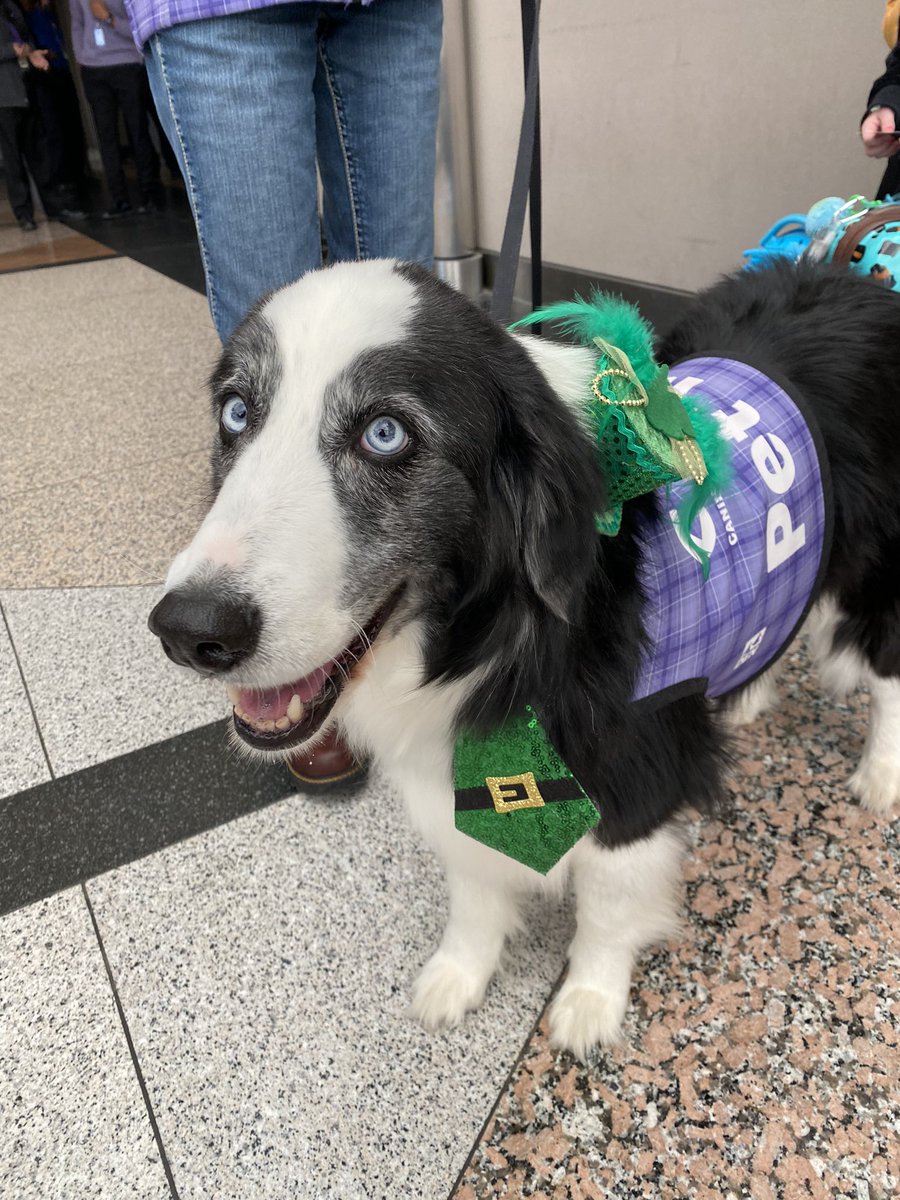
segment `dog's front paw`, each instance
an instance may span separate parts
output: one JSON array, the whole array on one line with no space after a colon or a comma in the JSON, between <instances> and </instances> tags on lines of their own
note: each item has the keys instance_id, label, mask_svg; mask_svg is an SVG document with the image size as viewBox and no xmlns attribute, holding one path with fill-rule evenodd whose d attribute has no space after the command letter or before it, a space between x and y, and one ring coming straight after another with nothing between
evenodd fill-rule
<instances>
[{"instance_id":1,"label":"dog's front paw","mask_svg":"<svg viewBox=\"0 0 900 1200\"><path fill-rule=\"evenodd\" d=\"M429 1030L451 1027L460 1023L468 1011L479 1006L483 998L487 982L465 968L458 960L438 951L427 962L413 984L410 1014Z\"/></svg>"},{"instance_id":2,"label":"dog's front paw","mask_svg":"<svg viewBox=\"0 0 900 1200\"><path fill-rule=\"evenodd\" d=\"M870 811L887 816L893 816L900 805L900 760L892 757L873 757L864 759L850 779L848 785L850 791L859 801L862 807Z\"/></svg>"},{"instance_id":3,"label":"dog's front paw","mask_svg":"<svg viewBox=\"0 0 900 1200\"><path fill-rule=\"evenodd\" d=\"M769 671L757 679L735 696L728 699L724 704L723 715L728 728L737 729L752 723L775 706L778 700L778 688L774 672Z\"/></svg>"},{"instance_id":4,"label":"dog's front paw","mask_svg":"<svg viewBox=\"0 0 900 1200\"><path fill-rule=\"evenodd\" d=\"M565 983L550 1010L550 1042L556 1047L568 1050L581 1060L596 1043L609 1048L621 1041L621 1028L628 1001L628 989L615 990L600 989L581 985Z\"/></svg>"}]
</instances>

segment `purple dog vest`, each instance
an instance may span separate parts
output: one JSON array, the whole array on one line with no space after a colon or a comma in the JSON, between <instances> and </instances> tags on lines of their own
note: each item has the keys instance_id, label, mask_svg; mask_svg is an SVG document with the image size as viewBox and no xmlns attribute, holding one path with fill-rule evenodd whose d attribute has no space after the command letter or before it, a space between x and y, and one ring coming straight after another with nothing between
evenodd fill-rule
<instances>
[{"instance_id":1,"label":"purple dog vest","mask_svg":"<svg viewBox=\"0 0 900 1200\"><path fill-rule=\"evenodd\" d=\"M734 479L724 493L702 510L692 530L692 540L709 552L710 574L706 581L698 558L681 539L673 520L660 519L645 524L641 581L646 599L645 622L649 640L634 693L634 700L661 699L699 692L717 698L749 682L777 658L792 640L816 596L830 548L831 520L827 462L818 450L818 431L806 421L795 399L767 375L740 361L711 357L689 359L670 370L669 379L678 392L698 397L721 422L733 452ZM673 517L689 485L680 483L661 493L664 511Z\"/></svg>"}]
</instances>

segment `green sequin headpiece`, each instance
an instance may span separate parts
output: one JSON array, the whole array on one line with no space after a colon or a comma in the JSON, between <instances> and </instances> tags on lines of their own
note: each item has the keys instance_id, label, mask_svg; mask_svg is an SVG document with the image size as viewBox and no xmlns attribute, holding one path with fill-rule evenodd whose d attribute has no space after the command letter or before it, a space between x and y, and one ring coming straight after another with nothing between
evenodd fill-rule
<instances>
[{"instance_id":1,"label":"green sequin headpiece","mask_svg":"<svg viewBox=\"0 0 900 1200\"><path fill-rule=\"evenodd\" d=\"M669 384L667 367L659 367L647 387L643 385L625 352L597 337L594 342L601 352L591 384L591 415L608 489L609 507L605 513L596 515L598 532L614 535L620 528L623 502L679 480L690 478L700 487L707 476L707 469L696 439L690 418L679 396Z\"/></svg>"},{"instance_id":2,"label":"green sequin headpiece","mask_svg":"<svg viewBox=\"0 0 900 1200\"><path fill-rule=\"evenodd\" d=\"M608 508L595 516L598 532L612 536L620 530L623 502L684 479L693 484L677 515L679 528L686 540L699 509L724 486L728 473L727 455L717 425L690 396L682 397L668 382L668 368L654 361L651 330L634 307L619 298L594 292L589 302L581 299L544 308L522 319L510 328L552 322L598 352L594 375L586 382L585 404L596 439L608 491ZM704 572L708 571L708 557L698 548Z\"/></svg>"}]
</instances>

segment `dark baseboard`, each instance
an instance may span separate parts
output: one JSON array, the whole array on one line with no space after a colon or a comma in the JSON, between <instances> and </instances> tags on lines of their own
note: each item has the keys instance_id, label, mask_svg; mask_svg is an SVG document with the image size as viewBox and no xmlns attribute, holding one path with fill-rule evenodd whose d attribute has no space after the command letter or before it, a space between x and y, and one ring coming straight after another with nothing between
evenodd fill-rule
<instances>
[{"instance_id":1,"label":"dark baseboard","mask_svg":"<svg viewBox=\"0 0 900 1200\"><path fill-rule=\"evenodd\" d=\"M642 313L661 336L682 316L694 293L606 275L581 271L555 264L544 263L543 272L544 303L549 304L572 298L576 293L587 297L593 288L618 294L639 307ZM516 288L515 316L519 316L530 310L530 259L522 258L519 265ZM498 257L496 253L484 251L485 288L492 289Z\"/></svg>"}]
</instances>

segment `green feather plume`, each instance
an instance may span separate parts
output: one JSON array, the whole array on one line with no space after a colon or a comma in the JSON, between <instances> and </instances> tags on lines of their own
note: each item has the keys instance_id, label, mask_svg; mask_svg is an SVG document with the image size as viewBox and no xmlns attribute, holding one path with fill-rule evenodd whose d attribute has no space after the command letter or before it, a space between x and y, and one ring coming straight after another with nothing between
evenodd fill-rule
<instances>
[{"instance_id":1,"label":"green feather plume","mask_svg":"<svg viewBox=\"0 0 900 1200\"><path fill-rule=\"evenodd\" d=\"M647 388L658 370L652 351L653 330L635 307L621 298L594 290L588 302L576 294L575 300L563 302L537 310L515 323L509 328L545 323L557 324L564 333L587 346L592 346L598 337L623 351L628 357L640 382Z\"/></svg>"},{"instance_id":2,"label":"green feather plume","mask_svg":"<svg viewBox=\"0 0 900 1200\"><path fill-rule=\"evenodd\" d=\"M653 354L653 329L635 307L619 297L595 291L588 302L577 295L574 301L560 303L540 309L515 323L511 328L525 327L540 323L551 323L582 344L595 349L602 342L623 352L627 357L638 381L648 393L659 395L661 368ZM699 398L689 394L681 398L689 420L692 435L703 456L707 474L701 483L694 482L679 508L678 522L681 533L687 536L700 510L726 487L732 476L731 449L721 433L719 424ZM585 401L592 412L598 407L592 399L590 381L586 381ZM708 575L708 556L700 552L704 573ZM604 428L597 430L602 443Z\"/></svg>"},{"instance_id":3,"label":"green feather plume","mask_svg":"<svg viewBox=\"0 0 900 1200\"><path fill-rule=\"evenodd\" d=\"M715 497L721 494L731 482L733 475L732 448L721 432L721 425L704 403L695 396L688 394L682 397L693 426L695 438L700 447L707 469L707 477L701 485L696 485L687 493L678 511L679 528L687 538L700 511ZM701 555L705 571L708 575L708 557Z\"/></svg>"}]
</instances>

